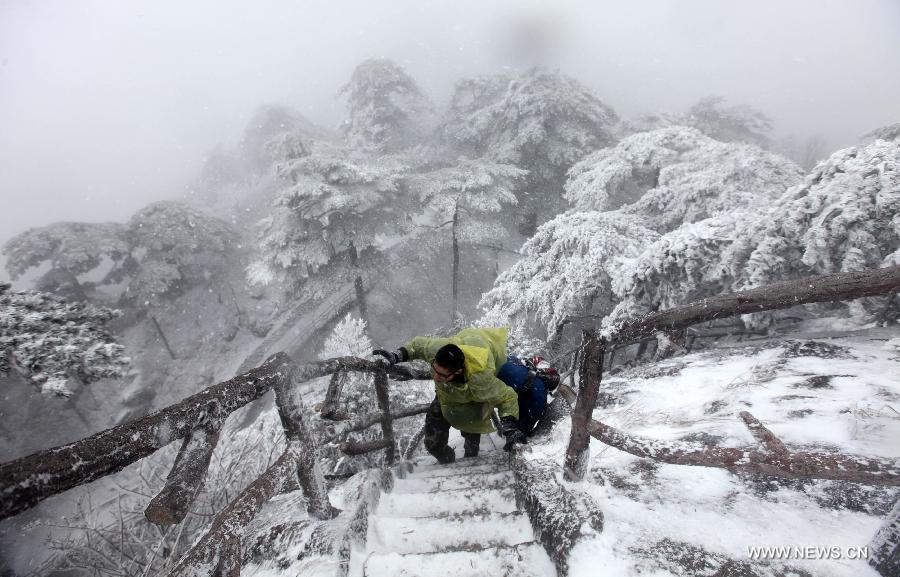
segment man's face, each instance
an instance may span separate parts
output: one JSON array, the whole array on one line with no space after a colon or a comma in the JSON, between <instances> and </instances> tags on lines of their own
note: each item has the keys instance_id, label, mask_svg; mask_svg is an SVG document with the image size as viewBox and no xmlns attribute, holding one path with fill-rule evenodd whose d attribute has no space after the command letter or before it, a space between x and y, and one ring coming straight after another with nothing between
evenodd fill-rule
<instances>
[{"instance_id":1,"label":"man's face","mask_svg":"<svg viewBox=\"0 0 900 577\"><path fill-rule=\"evenodd\" d=\"M435 362L432 362L431 366L433 377L436 382L442 383L447 382L452 380L462 372L462 369L451 371Z\"/></svg>"}]
</instances>

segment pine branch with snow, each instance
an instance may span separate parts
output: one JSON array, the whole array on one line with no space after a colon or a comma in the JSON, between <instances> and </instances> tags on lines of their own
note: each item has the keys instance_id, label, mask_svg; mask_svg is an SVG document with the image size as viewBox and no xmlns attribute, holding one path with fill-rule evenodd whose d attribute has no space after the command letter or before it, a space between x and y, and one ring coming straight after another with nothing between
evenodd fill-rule
<instances>
[{"instance_id":1,"label":"pine branch with snow","mask_svg":"<svg viewBox=\"0 0 900 577\"><path fill-rule=\"evenodd\" d=\"M69 382L73 377L85 385L103 378L120 378L130 361L124 354L124 349L101 326L118 315L118 311L77 303L71 303L47 293L12 291L9 284L0 283L0 374L7 374L12 370L16 370L47 395L70 396Z\"/></svg>"},{"instance_id":2,"label":"pine branch with snow","mask_svg":"<svg viewBox=\"0 0 900 577\"><path fill-rule=\"evenodd\" d=\"M673 230L685 222L694 222L719 214L750 206L760 206L777 198L789 187L801 181L802 170L789 160L751 145L719 142L701 134L697 129L674 126L648 132L638 133L624 139L615 146L591 154L572 168L566 186L565 196L576 210L620 210L646 219L646 225L662 233Z\"/></svg>"},{"instance_id":3,"label":"pine branch with snow","mask_svg":"<svg viewBox=\"0 0 900 577\"><path fill-rule=\"evenodd\" d=\"M133 215L128 224L128 233L135 262L134 271L123 296L139 306L155 303L189 286L205 283L224 273L229 253L237 239L236 231L227 223L183 203L168 201L160 201L148 205Z\"/></svg>"},{"instance_id":4,"label":"pine branch with snow","mask_svg":"<svg viewBox=\"0 0 900 577\"><path fill-rule=\"evenodd\" d=\"M551 336L563 327L569 317L590 314L606 314L616 303L612 290L613 280L622 274L622 268L659 235L643 226L640 220L633 216L591 211L561 215L540 227L534 236L522 248L523 257L497 279L493 288L483 296L480 306L485 312L483 322L521 323L533 316Z\"/></svg>"},{"instance_id":5,"label":"pine branch with snow","mask_svg":"<svg viewBox=\"0 0 900 577\"><path fill-rule=\"evenodd\" d=\"M683 226L663 236L629 264L614 285L616 295L621 301L607 322L719 293L735 291L806 276L877 268L900 263L900 142L877 141L865 147L840 150L819 165L802 182L787 191L767 208L754 207ZM882 305L883 299L864 299L850 304L855 316L871 314ZM765 320L747 317L746 321L756 323Z\"/></svg>"}]
</instances>

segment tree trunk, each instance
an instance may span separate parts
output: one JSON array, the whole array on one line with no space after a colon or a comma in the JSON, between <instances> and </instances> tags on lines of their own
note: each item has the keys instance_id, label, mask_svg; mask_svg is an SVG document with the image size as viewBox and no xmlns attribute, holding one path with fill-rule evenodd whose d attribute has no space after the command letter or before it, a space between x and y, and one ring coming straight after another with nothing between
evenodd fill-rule
<instances>
[{"instance_id":1,"label":"tree trunk","mask_svg":"<svg viewBox=\"0 0 900 577\"><path fill-rule=\"evenodd\" d=\"M176 356L171 347L155 316L150 315L151 320L157 331L163 343L171 358L175 361Z\"/></svg>"},{"instance_id":2,"label":"tree trunk","mask_svg":"<svg viewBox=\"0 0 900 577\"><path fill-rule=\"evenodd\" d=\"M354 281L356 300L359 310L360 318L368 324L368 308L361 271L359 270L358 257L358 253L354 243L351 241L349 245L349 251L351 264L353 268L357 273Z\"/></svg>"}]
</instances>

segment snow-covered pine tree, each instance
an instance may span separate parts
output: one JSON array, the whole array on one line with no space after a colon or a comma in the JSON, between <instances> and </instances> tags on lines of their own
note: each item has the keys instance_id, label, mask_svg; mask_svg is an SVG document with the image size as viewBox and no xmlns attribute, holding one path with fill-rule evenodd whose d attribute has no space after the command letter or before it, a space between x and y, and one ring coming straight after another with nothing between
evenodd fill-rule
<instances>
[{"instance_id":1,"label":"snow-covered pine tree","mask_svg":"<svg viewBox=\"0 0 900 577\"><path fill-rule=\"evenodd\" d=\"M743 273L737 280L737 287L757 286L774 280L808 275L850 271L900 264L900 141L878 140L864 147L851 147L837 151L812 171L801 184L787 191L763 218L752 221L746 233L752 236L736 236L733 253L725 255L733 264L747 258Z\"/></svg>"},{"instance_id":2,"label":"snow-covered pine tree","mask_svg":"<svg viewBox=\"0 0 900 577\"><path fill-rule=\"evenodd\" d=\"M654 310L671 308L700 298L733 291L733 277L727 266L721 261L722 253L732 247L736 230L744 228L749 220L759 218L759 212L739 210L693 223L686 223L647 245L639 255L624 262L612 283L613 299L618 303L605 319L604 324L636 317Z\"/></svg>"},{"instance_id":3,"label":"snow-covered pine tree","mask_svg":"<svg viewBox=\"0 0 900 577\"><path fill-rule=\"evenodd\" d=\"M445 139L464 153L500 163L511 164L529 171L528 178L517 191L520 209L526 215L522 233L530 235L537 223L537 214L553 216L563 209L562 188L567 170L586 154L616 141L618 117L613 109L601 101L579 82L560 73L534 67L506 83L505 91L500 90L507 77L468 79L457 84L450 111L443 120L440 130Z\"/></svg>"},{"instance_id":4,"label":"snow-covered pine tree","mask_svg":"<svg viewBox=\"0 0 900 577\"><path fill-rule=\"evenodd\" d=\"M900 122L886 125L873 130L864 135L863 138L867 140L879 140L895 141L900 140Z\"/></svg>"},{"instance_id":5,"label":"snow-covered pine tree","mask_svg":"<svg viewBox=\"0 0 900 577\"><path fill-rule=\"evenodd\" d=\"M224 273L228 256L236 240L236 233L229 224L182 203L170 201L160 201L147 206L133 215L128 224L128 233L137 263L123 297L139 306L157 303L162 298L172 296L176 293L189 287L209 282Z\"/></svg>"},{"instance_id":6,"label":"snow-covered pine tree","mask_svg":"<svg viewBox=\"0 0 900 577\"><path fill-rule=\"evenodd\" d=\"M360 274L360 267L377 265L376 257L384 239L403 233L409 208L407 196L401 183L408 172L408 158L402 155L375 155L362 151L338 147L322 141L311 142L298 135L288 135L275 142L283 157L274 167L283 186L271 215L259 223L259 259L248 267L248 281L257 284L266 284L276 278L284 278L294 289L305 283L305 290L333 291L335 283L350 281ZM312 280L321 280L319 290L308 283Z\"/></svg>"},{"instance_id":7,"label":"snow-covered pine tree","mask_svg":"<svg viewBox=\"0 0 900 577\"><path fill-rule=\"evenodd\" d=\"M420 224L419 233L411 236L409 242L415 243L417 252L421 255L442 253L444 248L450 246L451 302L451 327L459 318L460 245L498 247L509 234L500 212L516 204L515 185L528 173L511 165L500 164L480 159L472 160L461 158L454 164L414 174L408 178L410 191L417 199L423 211L415 218ZM442 227L448 229L448 233L439 232Z\"/></svg>"},{"instance_id":8,"label":"snow-covered pine tree","mask_svg":"<svg viewBox=\"0 0 900 577\"><path fill-rule=\"evenodd\" d=\"M641 132L674 126L683 126L695 128L710 138L723 142L733 142L757 145L762 148L768 148L771 143L769 135L772 129L771 119L763 113L751 106L745 104L730 106L724 106L726 99L720 96L708 96L702 98L683 113L667 113L647 114L623 123L627 132Z\"/></svg>"},{"instance_id":9,"label":"snow-covered pine tree","mask_svg":"<svg viewBox=\"0 0 900 577\"><path fill-rule=\"evenodd\" d=\"M614 212L587 211L563 214L542 225L534 236L523 246L521 259L498 277L493 288L484 295L479 306L486 311L480 322L490 324L512 323L516 331L534 334L529 323L535 320L551 340L574 318L603 317L614 307L617 301L612 290L612 281L620 275L623 264L640 253L645 246L658 238L658 233L643 226L639 218Z\"/></svg>"},{"instance_id":10,"label":"snow-covered pine tree","mask_svg":"<svg viewBox=\"0 0 900 577\"><path fill-rule=\"evenodd\" d=\"M294 111L284 106L270 104L261 106L256 110L245 128L243 136L238 147L239 154L248 171L255 173L267 172L275 160L271 155L267 144L280 135L297 131L301 129L308 131L314 130L312 123Z\"/></svg>"},{"instance_id":11,"label":"snow-covered pine tree","mask_svg":"<svg viewBox=\"0 0 900 577\"><path fill-rule=\"evenodd\" d=\"M765 148L769 145L770 141L769 135L772 130L772 122L765 114L749 105L743 104L728 106L724 106L726 99L720 96L708 96L701 99L689 108L686 114L688 125L696 128L709 137L726 142L738 142L752 144Z\"/></svg>"},{"instance_id":12,"label":"snow-covered pine tree","mask_svg":"<svg viewBox=\"0 0 900 577\"><path fill-rule=\"evenodd\" d=\"M614 289L621 302L606 321L612 322L657 308L666 308L716 293L739 290L811 275L876 268L900 263L900 143L880 140L864 147L852 147L838 151L818 166L798 185L791 188L768 207L755 207L684 226L665 235L630 262L614 285ZM864 319L883 310L884 298L855 300L848 306L857 318ZM746 317L744 321L756 324L768 322L772 315Z\"/></svg>"},{"instance_id":13,"label":"snow-covered pine tree","mask_svg":"<svg viewBox=\"0 0 900 577\"><path fill-rule=\"evenodd\" d=\"M6 268L12 279L17 279L34 267L49 264L49 269L36 284L42 290L52 292L71 299L85 300L87 288L77 277L96 269L107 261L111 266L112 273L124 265L130 254L131 249L125 226L117 223L93 223L59 222L45 226L30 229L13 237L4 245L3 252L8 257ZM111 279L114 275L106 275Z\"/></svg>"},{"instance_id":14,"label":"snow-covered pine tree","mask_svg":"<svg viewBox=\"0 0 900 577\"><path fill-rule=\"evenodd\" d=\"M14 369L47 395L71 396L70 380L76 378L84 385L108 377L121 377L130 360L124 356L124 350L101 326L117 315L117 311L82 303L72 303L50 294L35 291L21 292L12 291L9 283L0 283L0 375L5 375Z\"/></svg>"},{"instance_id":15,"label":"snow-covered pine tree","mask_svg":"<svg viewBox=\"0 0 900 577\"><path fill-rule=\"evenodd\" d=\"M424 120L431 107L429 102L416 83L401 66L386 58L373 58L364 61L356 67L349 82L341 89L341 93L347 95L346 116L340 128L350 148L366 149L382 152L395 152L415 144L422 133Z\"/></svg>"},{"instance_id":16,"label":"snow-covered pine tree","mask_svg":"<svg viewBox=\"0 0 900 577\"><path fill-rule=\"evenodd\" d=\"M674 126L628 136L615 146L595 152L574 166L570 172L565 195L574 208L579 211L619 209L622 213L636 215L644 220L644 225L663 233L676 229L683 223L698 221L717 214L770 202L802 179L802 170L786 158L765 151L753 145L721 142L705 136L693 128Z\"/></svg>"}]
</instances>

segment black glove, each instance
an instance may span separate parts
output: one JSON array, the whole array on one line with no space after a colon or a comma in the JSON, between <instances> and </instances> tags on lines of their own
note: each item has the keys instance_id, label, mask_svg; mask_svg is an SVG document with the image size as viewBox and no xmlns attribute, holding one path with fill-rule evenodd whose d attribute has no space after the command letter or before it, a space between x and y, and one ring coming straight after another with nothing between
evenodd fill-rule
<instances>
[{"instance_id":1,"label":"black glove","mask_svg":"<svg viewBox=\"0 0 900 577\"><path fill-rule=\"evenodd\" d=\"M401 347L396 350L392 351L381 349L376 349L372 351L372 355L379 355L385 358L391 366L399 362L403 362L408 361L409 357L407 350Z\"/></svg>"},{"instance_id":2,"label":"black glove","mask_svg":"<svg viewBox=\"0 0 900 577\"><path fill-rule=\"evenodd\" d=\"M515 444L526 444L526 437L519 427L518 420L510 416L501 417L500 424L500 433L506 440L504 447L504 451L510 451Z\"/></svg>"}]
</instances>

